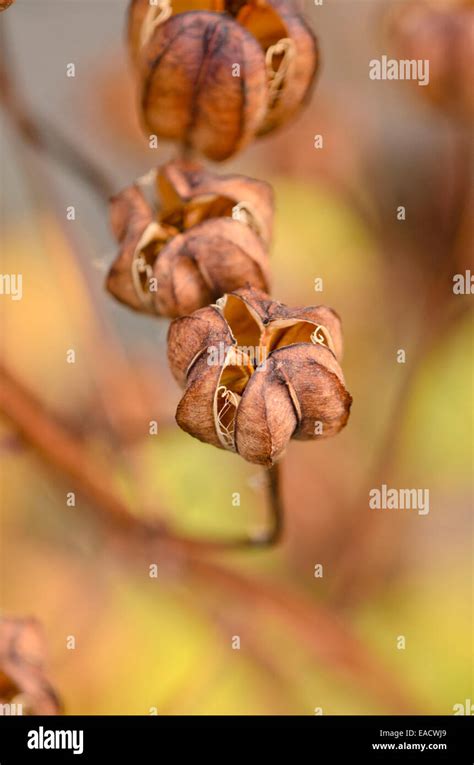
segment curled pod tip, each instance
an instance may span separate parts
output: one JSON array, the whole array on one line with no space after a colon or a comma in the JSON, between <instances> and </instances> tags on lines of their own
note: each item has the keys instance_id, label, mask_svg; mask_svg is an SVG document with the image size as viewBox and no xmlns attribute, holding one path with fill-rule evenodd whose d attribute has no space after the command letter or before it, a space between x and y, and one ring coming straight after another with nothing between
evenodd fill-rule
<instances>
[{"instance_id":1,"label":"curled pod tip","mask_svg":"<svg viewBox=\"0 0 474 765\"><path fill-rule=\"evenodd\" d=\"M320 65L320 56L316 36L301 14L296 11L292 3L287 0L251 0L242 4L236 14L236 20L246 28L259 42L265 54L265 63L269 88L269 99L265 117L258 131L258 135L264 135L286 122L302 108L310 96Z\"/></svg>"}]
</instances>

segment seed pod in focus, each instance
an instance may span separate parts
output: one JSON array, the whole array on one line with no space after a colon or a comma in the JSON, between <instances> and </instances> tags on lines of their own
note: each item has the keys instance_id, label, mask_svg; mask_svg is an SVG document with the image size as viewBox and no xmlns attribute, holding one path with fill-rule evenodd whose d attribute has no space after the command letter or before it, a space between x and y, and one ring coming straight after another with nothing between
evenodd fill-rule
<instances>
[{"instance_id":1,"label":"seed pod in focus","mask_svg":"<svg viewBox=\"0 0 474 765\"><path fill-rule=\"evenodd\" d=\"M293 4L287 0L252 0L242 3L229 0L226 9L257 39L265 53L267 78L270 91L265 118L259 130L259 135L265 134L283 124L301 109L309 97L319 66L319 55L317 41L313 32L300 14L296 12Z\"/></svg>"},{"instance_id":2,"label":"seed pod in focus","mask_svg":"<svg viewBox=\"0 0 474 765\"><path fill-rule=\"evenodd\" d=\"M291 309L257 290L244 288L222 297L217 303L175 320L170 326L168 340L168 357L173 376L185 390L178 407L176 418L181 428L200 440L237 453L250 462L270 466L280 458L291 438L306 440L329 437L340 431L347 422L352 398L346 389L339 362L342 351L342 337L339 318L331 309L321 306Z\"/></svg>"},{"instance_id":3,"label":"seed pod in focus","mask_svg":"<svg viewBox=\"0 0 474 765\"><path fill-rule=\"evenodd\" d=\"M225 160L245 145L255 136L269 132L295 114L306 100L314 80L318 64L317 44L313 33L287 0L252 0L248 2L215 0L208 2L185 0L162 0L152 7L147 0L132 0L129 14L129 40L131 55L137 69L143 122L148 132L165 138L177 140L214 160Z\"/></svg>"},{"instance_id":4,"label":"seed pod in focus","mask_svg":"<svg viewBox=\"0 0 474 765\"><path fill-rule=\"evenodd\" d=\"M182 316L212 302L225 293L246 285L267 290L269 285L268 249L270 244L273 214L273 194L269 184L239 175L217 176L196 163L176 161L165 165L149 178L151 185L148 189L137 183L126 189L111 200L111 225L121 249L107 276L106 287L119 301L138 311L172 317Z\"/></svg>"},{"instance_id":5,"label":"seed pod in focus","mask_svg":"<svg viewBox=\"0 0 474 765\"><path fill-rule=\"evenodd\" d=\"M395 6L386 21L388 35L393 44L396 55L402 59L429 61L429 81L425 86L416 88L417 92L427 98L433 104L459 118L470 121L474 120L474 90L472 86L472 73L474 69L474 2L470 0L414 0L402 6Z\"/></svg>"}]
</instances>

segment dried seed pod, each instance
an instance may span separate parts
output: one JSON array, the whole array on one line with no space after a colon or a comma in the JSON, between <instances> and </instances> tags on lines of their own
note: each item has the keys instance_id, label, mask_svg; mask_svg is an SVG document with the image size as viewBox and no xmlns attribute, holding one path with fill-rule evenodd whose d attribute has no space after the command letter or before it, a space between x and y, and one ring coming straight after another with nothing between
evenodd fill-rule
<instances>
[{"instance_id":1,"label":"dried seed pod","mask_svg":"<svg viewBox=\"0 0 474 765\"><path fill-rule=\"evenodd\" d=\"M105 286L118 300L136 310L171 317L190 313L212 302L225 293L247 284L262 289L269 289L268 248L270 244L273 213L273 194L269 184L239 175L218 176L205 170L197 163L174 161L163 166L151 177L150 200L138 183L126 189L111 200L111 220L113 232L120 245L120 251L109 272Z\"/></svg>"},{"instance_id":2,"label":"dried seed pod","mask_svg":"<svg viewBox=\"0 0 474 765\"><path fill-rule=\"evenodd\" d=\"M430 100L433 104L457 117L472 121L474 117L474 91L472 87L472 72L474 68L474 3L470 0L425 0L421 2L414 0L400 7L394 7L387 18L386 24L389 36L399 57L410 60L429 60L429 81L425 86L416 88L416 92Z\"/></svg>"},{"instance_id":3,"label":"dried seed pod","mask_svg":"<svg viewBox=\"0 0 474 765\"><path fill-rule=\"evenodd\" d=\"M342 352L342 337L339 318L331 309L321 306L293 309L271 300L267 294L251 288L244 288L223 296L217 303L175 320L170 326L168 340L168 357L173 376L185 390L178 407L176 418L181 428L200 440L238 453L248 461L269 466L279 459L291 438L304 439L324 438L339 432L347 422L352 398L346 389L339 362Z\"/></svg>"},{"instance_id":4,"label":"dried seed pod","mask_svg":"<svg viewBox=\"0 0 474 765\"><path fill-rule=\"evenodd\" d=\"M6 704L15 705L16 709L11 714L55 715L60 713L60 703L54 690L47 680L44 671L44 655L45 651L42 636L36 620L26 619L0 618L0 704ZM21 704L21 712L17 711Z\"/></svg>"},{"instance_id":5,"label":"dried seed pod","mask_svg":"<svg viewBox=\"0 0 474 765\"><path fill-rule=\"evenodd\" d=\"M316 40L311 30L287 0L206 0L175 0L162 0L152 7L147 0L131 0L128 31L131 54L139 75L142 117L148 132L179 141L215 160L226 159L247 144L254 136L269 132L295 114L306 100L315 77L319 59Z\"/></svg>"},{"instance_id":6,"label":"dried seed pod","mask_svg":"<svg viewBox=\"0 0 474 765\"><path fill-rule=\"evenodd\" d=\"M0 12L4 11L5 10L12 5L15 1L16 0L0 0Z\"/></svg>"},{"instance_id":7,"label":"dried seed pod","mask_svg":"<svg viewBox=\"0 0 474 765\"><path fill-rule=\"evenodd\" d=\"M176 140L215 160L225 160L250 141L260 126L265 113L267 94L264 56L256 40L247 32L230 19L206 12L190 12L173 17L157 28L149 42L144 46L140 60L141 92L141 108L143 120L148 131L164 138ZM240 77L232 77L232 67L237 61L242 69Z\"/></svg>"},{"instance_id":8,"label":"dried seed pod","mask_svg":"<svg viewBox=\"0 0 474 765\"><path fill-rule=\"evenodd\" d=\"M292 3L287 0L250 0L250 2L236 3L229 0L225 7L259 42L265 53L267 75L270 91L266 114L258 134L265 134L287 121L303 106L311 92L319 65L319 55L317 41L314 34L301 15L296 12Z\"/></svg>"}]
</instances>

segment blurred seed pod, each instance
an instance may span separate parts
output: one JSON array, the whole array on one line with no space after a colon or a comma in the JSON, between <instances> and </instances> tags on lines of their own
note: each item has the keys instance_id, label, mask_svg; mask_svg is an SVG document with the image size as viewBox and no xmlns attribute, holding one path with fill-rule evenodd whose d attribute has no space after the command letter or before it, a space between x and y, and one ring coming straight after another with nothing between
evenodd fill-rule
<instances>
[{"instance_id":1,"label":"blurred seed pod","mask_svg":"<svg viewBox=\"0 0 474 765\"><path fill-rule=\"evenodd\" d=\"M132 59L137 67L143 122L148 132L169 139L177 140L216 161L227 159L258 135L265 134L285 122L297 112L307 99L317 71L319 59L316 40L310 28L287 0L211 0L207 2L188 0L158 0L158 5L150 5L149 0L132 0L129 15L129 41Z\"/></svg>"},{"instance_id":2,"label":"blurred seed pod","mask_svg":"<svg viewBox=\"0 0 474 765\"><path fill-rule=\"evenodd\" d=\"M474 90L472 86L472 73L474 69L474 2L470 0L414 0L406 4L393 6L386 21L387 32L397 56L402 59L429 60L429 83L425 86L416 88L417 92L429 99L431 103L459 118L471 121L474 119Z\"/></svg>"},{"instance_id":3,"label":"blurred seed pod","mask_svg":"<svg viewBox=\"0 0 474 765\"><path fill-rule=\"evenodd\" d=\"M185 390L177 410L176 420L181 428L200 440L218 447L236 452L249 462L270 466L280 458L291 438L303 440L325 438L338 433L347 422L352 398L346 389L339 362L342 352L342 336L339 318L331 309L321 306L291 309L258 290L240 289L219 299L217 303L175 320L170 326L168 338L168 357L173 376Z\"/></svg>"},{"instance_id":4,"label":"blurred seed pod","mask_svg":"<svg viewBox=\"0 0 474 765\"><path fill-rule=\"evenodd\" d=\"M45 676L44 665L45 647L38 623L32 619L0 618L0 704L15 705L15 711L11 710L11 714L36 715L55 715L60 713L61 707L57 695Z\"/></svg>"},{"instance_id":5,"label":"blurred seed pod","mask_svg":"<svg viewBox=\"0 0 474 765\"><path fill-rule=\"evenodd\" d=\"M207 171L199 164L181 161L165 164L147 178L149 185L137 183L121 192L111 200L110 209L112 230L121 247L108 275L105 288L121 302L138 311L172 317L189 313L214 301L226 292L248 285L267 290L269 286L268 248L270 244L273 214L273 193L269 184L239 175L219 176Z\"/></svg>"},{"instance_id":6,"label":"blurred seed pod","mask_svg":"<svg viewBox=\"0 0 474 765\"><path fill-rule=\"evenodd\" d=\"M15 1L16 0L0 0L0 12L4 11L5 10L12 5Z\"/></svg>"}]
</instances>

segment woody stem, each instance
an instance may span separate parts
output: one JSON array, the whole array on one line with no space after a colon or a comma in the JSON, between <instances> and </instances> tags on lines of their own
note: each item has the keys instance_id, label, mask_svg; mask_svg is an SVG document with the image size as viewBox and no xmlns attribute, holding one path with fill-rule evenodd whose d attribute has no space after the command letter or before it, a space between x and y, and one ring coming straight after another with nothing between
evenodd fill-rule
<instances>
[{"instance_id":1,"label":"woody stem","mask_svg":"<svg viewBox=\"0 0 474 765\"><path fill-rule=\"evenodd\" d=\"M281 538L283 531L283 523L284 509L281 490L281 473L279 464L274 464L268 470L268 483L267 487L270 511L271 515L272 523L271 529L266 537L261 543L266 544L276 544Z\"/></svg>"}]
</instances>

